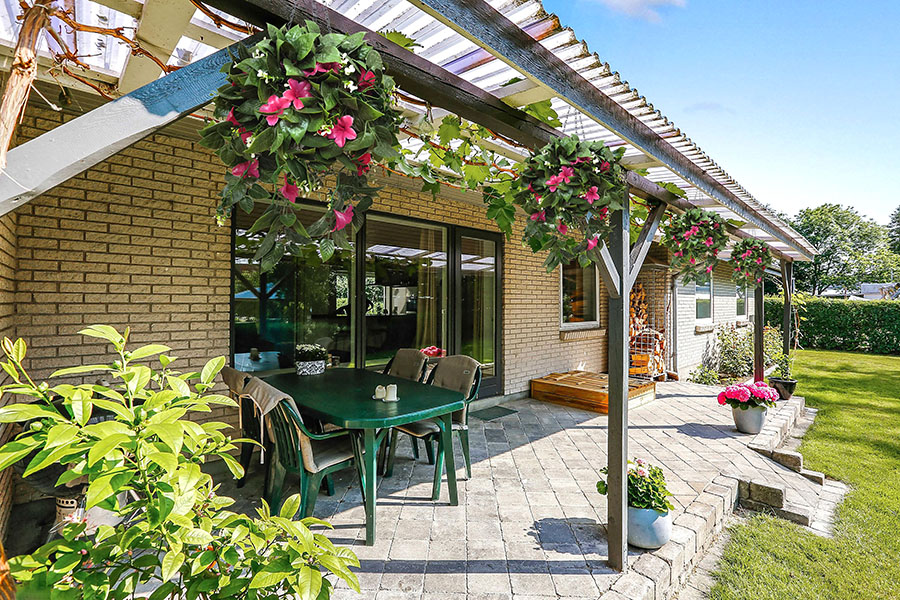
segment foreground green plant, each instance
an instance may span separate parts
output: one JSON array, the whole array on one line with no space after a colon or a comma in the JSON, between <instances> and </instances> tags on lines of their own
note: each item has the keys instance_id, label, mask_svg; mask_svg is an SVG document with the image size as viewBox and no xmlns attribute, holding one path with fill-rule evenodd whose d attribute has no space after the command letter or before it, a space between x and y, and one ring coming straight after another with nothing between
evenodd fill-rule
<instances>
[{"instance_id":1,"label":"foreground green plant","mask_svg":"<svg viewBox=\"0 0 900 600\"><path fill-rule=\"evenodd\" d=\"M118 526L101 525L89 535L85 521L72 520L61 527L60 536L32 554L11 559L11 574L24 585L23 593L36 590L54 600L85 598L101 600L130 598L138 586L157 586L150 599L176 598L214 600L237 598L268 599L281 598L328 599L333 583L326 577L331 573L359 592L357 578L348 568L360 564L351 550L334 546L326 536L310 531L311 524L331 526L317 519L292 520L300 506L299 494L287 499L278 515L272 515L264 501L255 518L227 510L234 500L216 495L216 484L200 467L211 457L221 457L236 478L244 472L232 455L237 441L223 435L226 423L189 421L188 415L209 412L214 405L236 406L229 397L208 393L225 360L222 356L209 361L200 373L182 373L172 370L167 346L153 344L127 351L128 329L123 335L110 326L95 325L80 333L110 342L119 358L112 365L87 365L58 370L51 378L98 372L113 386L35 383L22 365L27 350L24 340L3 339L2 348L8 359L0 365L15 383L0 388L1 393L34 398L32 403L14 403L0 409L0 423L22 423L25 431L0 449L0 469L26 459L25 477L58 463L68 467L57 483L86 481L85 508L100 507L115 512L122 520ZM157 356L162 369L156 370L136 362ZM101 413L106 420L91 419Z\"/></svg>"},{"instance_id":2,"label":"foreground green plant","mask_svg":"<svg viewBox=\"0 0 900 600\"><path fill-rule=\"evenodd\" d=\"M652 465L641 459L636 459L633 464L630 460L627 475L627 494L629 507L641 509L652 509L665 514L674 507L668 499L672 495L667 488L663 471L660 467ZM608 494L608 482L602 478L596 485L598 492L603 495ZM604 467L599 471L603 474L608 474L608 468Z\"/></svg>"}]
</instances>

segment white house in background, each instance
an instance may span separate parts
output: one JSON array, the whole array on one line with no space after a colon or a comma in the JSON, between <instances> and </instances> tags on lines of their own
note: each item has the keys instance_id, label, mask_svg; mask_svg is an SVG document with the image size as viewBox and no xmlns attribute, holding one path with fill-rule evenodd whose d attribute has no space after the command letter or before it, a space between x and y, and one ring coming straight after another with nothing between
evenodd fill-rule
<instances>
[{"instance_id":1,"label":"white house in background","mask_svg":"<svg viewBox=\"0 0 900 600\"><path fill-rule=\"evenodd\" d=\"M860 286L860 292L862 299L869 300L881 300L886 299L893 300L900 299L897 292L900 292L900 284L896 283L862 283Z\"/></svg>"}]
</instances>

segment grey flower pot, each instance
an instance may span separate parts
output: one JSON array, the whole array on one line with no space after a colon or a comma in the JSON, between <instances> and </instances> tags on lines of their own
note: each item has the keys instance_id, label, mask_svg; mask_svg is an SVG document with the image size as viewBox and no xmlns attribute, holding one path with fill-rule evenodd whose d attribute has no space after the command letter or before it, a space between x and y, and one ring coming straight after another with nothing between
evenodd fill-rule
<instances>
[{"instance_id":1,"label":"grey flower pot","mask_svg":"<svg viewBox=\"0 0 900 600\"><path fill-rule=\"evenodd\" d=\"M296 364L297 374L302 376L307 375L315 375L325 373L326 364L326 360L319 360L317 361L297 361Z\"/></svg>"},{"instance_id":2,"label":"grey flower pot","mask_svg":"<svg viewBox=\"0 0 900 600\"><path fill-rule=\"evenodd\" d=\"M767 408L762 406L758 406L745 409L734 407L732 409L735 424L739 432L750 434L758 434L762 429L765 422L767 412Z\"/></svg>"},{"instance_id":3,"label":"grey flower pot","mask_svg":"<svg viewBox=\"0 0 900 600\"><path fill-rule=\"evenodd\" d=\"M670 512L661 512L651 509L628 507L627 537L630 545L646 549L656 549L662 547L670 540L672 528L672 516Z\"/></svg>"}]
</instances>

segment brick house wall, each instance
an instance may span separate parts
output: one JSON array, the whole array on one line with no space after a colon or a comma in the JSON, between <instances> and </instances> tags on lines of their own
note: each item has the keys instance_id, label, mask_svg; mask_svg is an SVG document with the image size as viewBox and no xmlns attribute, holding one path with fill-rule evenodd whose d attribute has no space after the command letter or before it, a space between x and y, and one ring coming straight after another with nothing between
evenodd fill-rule
<instances>
[{"instance_id":1,"label":"brick house wall","mask_svg":"<svg viewBox=\"0 0 900 600\"><path fill-rule=\"evenodd\" d=\"M29 345L27 365L35 379L46 378L53 370L75 364L109 362L108 346L76 333L87 325L102 323L131 330L132 344L155 342L171 346L182 370L199 370L208 359L229 353L231 245L230 228L215 225L214 215L224 167L212 153L190 140L159 134L143 140L15 210L0 221L0 335L24 337ZM504 244L502 311L504 379L504 394L525 393L532 377L578 368L599 371L606 369L606 327L563 341L559 326L560 271L545 273L542 255L535 255L521 243L522 224ZM480 195L448 190L436 199L420 191L421 183L392 175L374 183L385 186L372 210L497 232L495 225L486 219ZM21 143L56 127L71 116L29 106L16 138ZM20 502L35 495L21 479L12 486L8 470L0 484L0 536L4 535L11 497ZM218 408L208 418L237 424L237 414L232 409ZM606 322L606 301L601 289L601 324Z\"/></svg>"},{"instance_id":2,"label":"brick house wall","mask_svg":"<svg viewBox=\"0 0 900 600\"><path fill-rule=\"evenodd\" d=\"M677 344L676 360L678 375L683 379L687 378L690 372L715 354L716 344L716 328L725 325L744 325L752 322L753 309L752 288L748 289L747 304L749 316L738 318L735 285L731 279L732 268L728 262L719 264L713 273L712 314L712 321L697 322L695 284L685 284L680 278L676 280L675 303L675 313Z\"/></svg>"}]
</instances>

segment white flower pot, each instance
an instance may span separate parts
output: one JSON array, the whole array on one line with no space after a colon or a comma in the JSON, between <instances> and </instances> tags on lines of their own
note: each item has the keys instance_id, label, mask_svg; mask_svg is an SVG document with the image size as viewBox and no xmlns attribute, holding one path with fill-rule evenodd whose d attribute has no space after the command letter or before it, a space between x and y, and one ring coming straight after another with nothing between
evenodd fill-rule
<instances>
[{"instance_id":1,"label":"white flower pot","mask_svg":"<svg viewBox=\"0 0 900 600\"><path fill-rule=\"evenodd\" d=\"M672 516L670 512L662 512L652 509L627 507L627 531L628 543L633 546L646 549L656 549L662 547L670 540L672 528Z\"/></svg>"},{"instance_id":2,"label":"white flower pot","mask_svg":"<svg viewBox=\"0 0 900 600\"><path fill-rule=\"evenodd\" d=\"M749 434L758 434L762 429L765 422L767 411L767 407L761 406L757 406L744 409L736 407L732 407L733 418L738 431Z\"/></svg>"},{"instance_id":3,"label":"white flower pot","mask_svg":"<svg viewBox=\"0 0 900 600\"><path fill-rule=\"evenodd\" d=\"M296 364L297 374L303 376L321 374L325 372L326 364L326 360L318 360L316 361L297 361Z\"/></svg>"}]
</instances>

